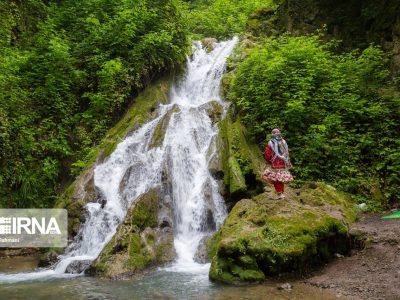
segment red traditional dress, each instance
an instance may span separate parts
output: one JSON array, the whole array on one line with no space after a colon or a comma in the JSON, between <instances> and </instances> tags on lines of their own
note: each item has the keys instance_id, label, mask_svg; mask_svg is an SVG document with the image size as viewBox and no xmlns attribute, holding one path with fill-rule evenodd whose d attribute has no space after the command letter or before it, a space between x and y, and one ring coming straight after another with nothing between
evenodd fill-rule
<instances>
[{"instance_id":1,"label":"red traditional dress","mask_svg":"<svg viewBox=\"0 0 400 300\"><path fill-rule=\"evenodd\" d=\"M282 193L284 190L284 183L288 183L294 179L288 169L292 166L291 165L289 157L289 153L286 141L283 139L271 139L268 144L265 150L264 157L265 160L270 167L265 170L262 177L266 181L274 184L275 189L278 193Z\"/></svg>"}]
</instances>

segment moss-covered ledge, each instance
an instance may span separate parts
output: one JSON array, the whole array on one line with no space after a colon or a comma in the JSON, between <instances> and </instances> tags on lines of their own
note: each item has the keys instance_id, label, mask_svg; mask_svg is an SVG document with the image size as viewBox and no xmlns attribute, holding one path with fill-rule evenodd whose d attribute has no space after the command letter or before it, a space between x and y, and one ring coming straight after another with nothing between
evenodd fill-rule
<instances>
[{"instance_id":1,"label":"moss-covered ledge","mask_svg":"<svg viewBox=\"0 0 400 300\"><path fill-rule=\"evenodd\" d=\"M246 131L239 117L233 118L233 109L231 106L226 116L219 124L219 132L217 144L218 156L221 163L221 168L224 175L224 183L228 192L226 199L228 206L232 206L236 201L244 197L248 197L260 193L262 189L261 174L265 165L262 153L257 145L249 141Z\"/></svg>"},{"instance_id":2,"label":"moss-covered ledge","mask_svg":"<svg viewBox=\"0 0 400 300\"><path fill-rule=\"evenodd\" d=\"M238 202L229 214L222 227L209 242L208 247L212 260L209 276L212 280L227 283L263 281L266 277L284 273L304 273L314 266L328 260L336 253L346 254L350 248L350 238L348 232L349 224L356 220L356 208L347 195L338 192L334 188L321 183L307 185L297 189L288 189L286 200L275 200L272 191L261 194L251 199L245 199Z\"/></svg>"}]
</instances>

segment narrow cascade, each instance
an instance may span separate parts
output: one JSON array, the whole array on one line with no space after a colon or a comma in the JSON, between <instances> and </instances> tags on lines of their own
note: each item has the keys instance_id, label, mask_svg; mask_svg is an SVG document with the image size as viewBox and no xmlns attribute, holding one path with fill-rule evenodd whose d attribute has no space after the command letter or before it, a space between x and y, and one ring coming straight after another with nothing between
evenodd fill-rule
<instances>
[{"instance_id":1,"label":"narrow cascade","mask_svg":"<svg viewBox=\"0 0 400 300\"><path fill-rule=\"evenodd\" d=\"M169 104L160 106L158 116L124 139L106 161L95 168L94 183L106 201L106 205L102 209L100 203L87 203L88 215L73 243L68 246L64 254L60 256L58 261L52 268L29 273L7 274L0 274L0 282L20 281L51 277L68 277L80 275L66 273L68 267L79 264L89 265L100 253L116 232L117 227L123 220L128 209L140 195L152 188L162 186L166 176L162 170L167 170L169 187L168 195L172 200L174 215L174 243L177 256L176 262L166 270L181 272L203 272L208 270L209 265L196 263L194 258L202 238L208 235L221 225L226 215L226 210L223 199L219 193L217 182L209 171L209 162L216 154L216 139L218 128L209 115L215 105L220 105L224 111L226 106L220 98L220 84L226 61L237 42L237 37L229 41L217 43L211 52L206 51L198 41L193 45L193 55L187 60L187 69L185 77L172 87ZM154 135L159 123L165 122L166 117L169 121L165 129L165 135L160 145L153 146Z\"/></svg>"}]
</instances>

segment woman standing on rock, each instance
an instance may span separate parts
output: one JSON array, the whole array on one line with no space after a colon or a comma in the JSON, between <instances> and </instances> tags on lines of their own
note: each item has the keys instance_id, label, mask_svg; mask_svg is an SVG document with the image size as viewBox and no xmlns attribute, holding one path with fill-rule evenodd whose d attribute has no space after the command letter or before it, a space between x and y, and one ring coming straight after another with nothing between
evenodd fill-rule
<instances>
[{"instance_id":1,"label":"woman standing on rock","mask_svg":"<svg viewBox=\"0 0 400 300\"><path fill-rule=\"evenodd\" d=\"M286 142L282 137L279 129L272 129L272 136L265 150L264 158L268 166L264 172L262 176L263 180L274 185L276 191L278 195L278 199L282 199L285 198L284 193L284 184L294 180L289 170L292 166L290 161L289 154L288 146Z\"/></svg>"}]
</instances>

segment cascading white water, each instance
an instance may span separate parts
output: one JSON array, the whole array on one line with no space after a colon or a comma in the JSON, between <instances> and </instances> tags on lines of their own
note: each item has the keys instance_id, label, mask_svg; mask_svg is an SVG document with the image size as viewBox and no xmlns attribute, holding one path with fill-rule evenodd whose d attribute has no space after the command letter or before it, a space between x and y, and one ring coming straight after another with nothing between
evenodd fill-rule
<instances>
[{"instance_id":1,"label":"cascading white water","mask_svg":"<svg viewBox=\"0 0 400 300\"><path fill-rule=\"evenodd\" d=\"M223 200L218 191L217 181L211 176L208 167L210 158L216 150L214 141L218 131L217 125L213 124L208 113L210 101L216 101L223 105L219 95L220 83L227 58L231 53L237 41L237 37L229 41L217 43L212 51L208 52L202 48L199 42L195 43L192 58L188 59L186 76L181 82L172 88L170 105L160 105L158 116L124 139L106 161L95 169L94 182L107 202L103 209L99 203L87 203L87 210L89 214L74 241L59 258L58 263L51 269L28 273L8 274L0 274L0 282L18 281L51 277L77 276L65 273L69 264L75 261L92 261L97 258L106 244L110 241L118 226L122 222L129 207L139 196L150 189L161 185L163 166L167 165L170 176L171 191L174 213L174 225L175 247L177 254L176 263L168 269L174 271L195 272L207 270L209 265L204 266L194 262L194 258L199 242L211 229L204 227L207 206L211 200L213 209L212 215L213 221L217 227L223 222L226 212ZM155 147L150 146L156 126L169 114L170 118L162 145ZM129 182L121 192L120 184L128 169L132 170L129 174Z\"/></svg>"}]
</instances>

